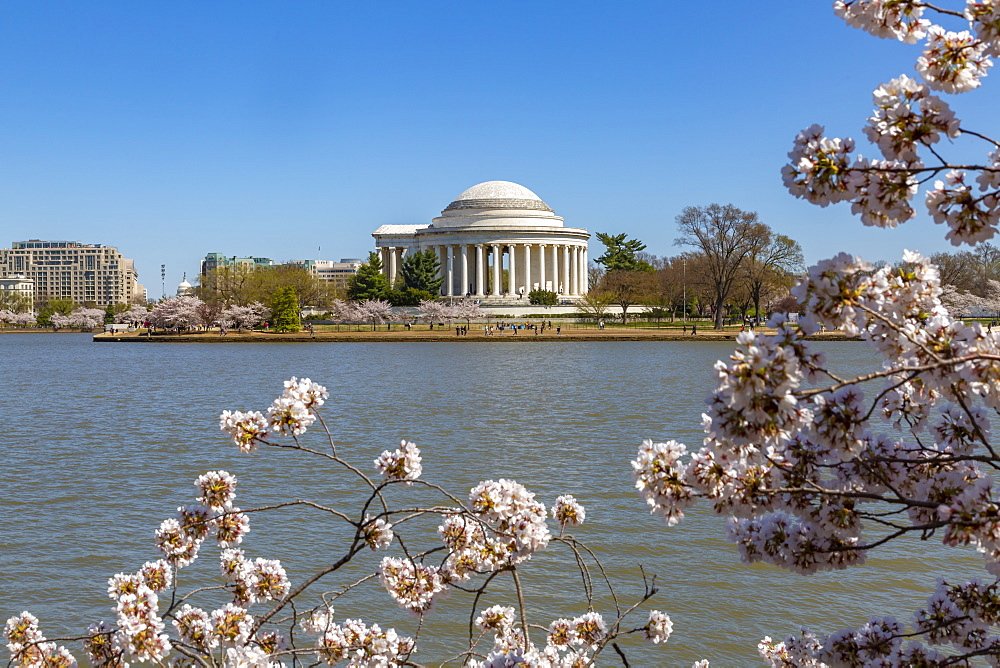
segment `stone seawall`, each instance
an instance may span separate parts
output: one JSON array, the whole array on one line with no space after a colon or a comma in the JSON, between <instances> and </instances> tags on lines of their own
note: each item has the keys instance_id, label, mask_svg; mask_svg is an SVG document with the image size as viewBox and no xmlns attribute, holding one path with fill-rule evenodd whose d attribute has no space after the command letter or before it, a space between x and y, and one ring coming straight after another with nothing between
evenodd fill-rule
<instances>
[{"instance_id":1,"label":"stone seawall","mask_svg":"<svg viewBox=\"0 0 1000 668\"><path fill-rule=\"evenodd\" d=\"M444 342L467 343L515 342L530 343L569 341L735 341L738 332L732 331L719 332L707 331L696 335L656 330L571 329L560 334L547 330L545 334L536 335L531 331L520 331L516 336L509 332L488 336L481 330L470 330L467 335L457 336L453 332L408 331L346 332L317 332L313 338L308 332L288 333L275 333L229 334L223 337L216 333L158 334L148 338L145 334L98 334L93 337L95 342L166 343L291 343L400 342ZM829 332L809 337L809 340L835 341L860 340L860 337L849 337L839 332Z\"/></svg>"}]
</instances>

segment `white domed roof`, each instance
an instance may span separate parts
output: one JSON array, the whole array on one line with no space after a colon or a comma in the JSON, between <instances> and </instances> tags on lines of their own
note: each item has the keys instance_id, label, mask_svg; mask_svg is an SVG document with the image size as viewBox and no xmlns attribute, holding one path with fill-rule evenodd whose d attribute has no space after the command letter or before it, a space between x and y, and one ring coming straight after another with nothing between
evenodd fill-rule
<instances>
[{"instance_id":1,"label":"white domed roof","mask_svg":"<svg viewBox=\"0 0 1000 668\"><path fill-rule=\"evenodd\" d=\"M185 271L182 282L178 284L176 295L178 296L188 296L193 294L194 290L194 286L187 281Z\"/></svg>"},{"instance_id":2,"label":"white domed roof","mask_svg":"<svg viewBox=\"0 0 1000 668\"><path fill-rule=\"evenodd\" d=\"M444 211L451 211L463 209L511 209L553 211L535 193L521 185L507 181L488 181L474 186L461 193Z\"/></svg>"}]
</instances>

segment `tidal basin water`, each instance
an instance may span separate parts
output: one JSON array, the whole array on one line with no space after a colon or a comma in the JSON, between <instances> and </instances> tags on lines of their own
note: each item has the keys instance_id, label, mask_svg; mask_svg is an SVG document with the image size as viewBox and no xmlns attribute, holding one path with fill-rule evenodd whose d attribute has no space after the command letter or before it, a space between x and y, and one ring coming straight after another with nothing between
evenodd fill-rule
<instances>
[{"instance_id":1,"label":"tidal basin water","mask_svg":"<svg viewBox=\"0 0 1000 668\"><path fill-rule=\"evenodd\" d=\"M700 417L711 382L712 363L730 353L734 343L639 342L339 344L94 344L89 335L0 334L0 394L4 416L0 448L0 621L25 609L35 613L48 637L81 634L90 622L115 619L105 588L108 577L159 557L152 542L153 530L181 504L193 502L193 480L206 470L225 469L239 477L237 505L245 509L282 500L309 499L356 514L360 488L345 471L299 453L269 450L241 455L218 429L218 414L225 409L265 409L290 376L308 377L329 387L331 397L323 411L341 454L368 472L379 453L406 438L422 448L424 477L463 497L480 480L506 478L524 483L548 507L559 494L572 493L587 509L587 522L572 532L600 557L624 606L636 600L643 587L639 566L655 578L659 591L625 627L641 626L650 607L670 614L675 631L666 645L652 647L633 635L621 643L633 666L682 666L702 657L719 666L760 665L755 646L765 634L780 639L804 626L826 632L864 623L870 615L894 614L904 621L927 599L937 579L983 576L979 554L915 540L874 554L862 568L802 577L767 566L742 564L735 548L724 541L725 521L699 506L676 528L650 516L632 486L629 463L643 438L678 439L695 448L701 442ZM241 546L250 557L281 558L294 585L341 555L348 539L344 528L320 513L299 509L252 515L250 533ZM583 613L587 607L571 553L553 544L524 568L530 621L541 624ZM457 653L467 630L471 596L455 591L430 614L416 661L435 665ZM399 610L374 578L334 602L337 619L359 618L412 635L417 619ZM373 573L382 555L365 552L350 567L323 580L311 601ZM181 572L180 589L219 583L217 549L206 542L199 560ZM838 369L860 371L873 362L869 350L859 343L822 344ZM595 583L595 608L609 619L615 617L606 587ZM427 495L397 487L392 494L401 506L427 500ZM481 605L516 603L506 583ZM433 538L426 526L408 540L431 547ZM215 593L200 600L209 610L226 602ZM622 665L609 647L597 665Z\"/></svg>"}]
</instances>

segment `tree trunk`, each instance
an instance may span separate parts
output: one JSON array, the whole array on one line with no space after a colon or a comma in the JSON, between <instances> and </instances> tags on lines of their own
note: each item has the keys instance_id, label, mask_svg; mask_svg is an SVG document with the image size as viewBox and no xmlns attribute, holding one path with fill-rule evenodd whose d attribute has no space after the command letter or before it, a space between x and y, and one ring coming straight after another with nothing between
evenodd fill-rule
<instances>
[{"instance_id":1,"label":"tree trunk","mask_svg":"<svg viewBox=\"0 0 1000 668\"><path fill-rule=\"evenodd\" d=\"M715 306L715 320L714 327L717 331L723 329L723 319L724 315L723 311L724 305L724 299L718 299Z\"/></svg>"}]
</instances>

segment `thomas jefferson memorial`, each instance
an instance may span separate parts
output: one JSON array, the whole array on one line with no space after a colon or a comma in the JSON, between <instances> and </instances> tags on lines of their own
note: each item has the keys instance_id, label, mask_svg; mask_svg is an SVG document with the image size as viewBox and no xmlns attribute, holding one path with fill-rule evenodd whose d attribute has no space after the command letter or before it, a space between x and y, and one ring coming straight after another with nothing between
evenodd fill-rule
<instances>
[{"instance_id":1,"label":"thomas jefferson memorial","mask_svg":"<svg viewBox=\"0 0 1000 668\"><path fill-rule=\"evenodd\" d=\"M585 229L565 227L561 218L531 190L515 183L504 181L488 181L474 186L464 191L427 225L382 225L373 234L385 273L394 284L405 254L431 249L438 255L444 280L441 293L445 296L473 296L489 304L524 298L535 288L556 292L562 299L577 300L588 291L588 233Z\"/></svg>"}]
</instances>

